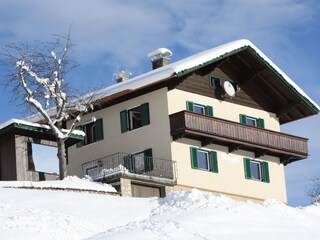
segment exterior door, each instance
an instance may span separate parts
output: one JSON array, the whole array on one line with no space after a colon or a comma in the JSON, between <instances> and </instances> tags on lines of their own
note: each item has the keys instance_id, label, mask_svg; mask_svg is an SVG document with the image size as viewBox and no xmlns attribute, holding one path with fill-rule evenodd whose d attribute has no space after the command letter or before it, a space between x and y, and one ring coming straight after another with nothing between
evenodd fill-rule
<instances>
[{"instance_id":1,"label":"exterior door","mask_svg":"<svg viewBox=\"0 0 320 240\"><path fill-rule=\"evenodd\" d=\"M161 194L160 187L147 186L135 184L131 184L132 197L161 197Z\"/></svg>"}]
</instances>

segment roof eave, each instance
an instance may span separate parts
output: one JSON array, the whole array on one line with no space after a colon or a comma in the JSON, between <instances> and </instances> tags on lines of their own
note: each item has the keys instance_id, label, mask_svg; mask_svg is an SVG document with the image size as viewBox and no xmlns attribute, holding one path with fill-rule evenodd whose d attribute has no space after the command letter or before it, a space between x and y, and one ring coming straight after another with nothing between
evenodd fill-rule
<instances>
[{"instance_id":1,"label":"roof eave","mask_svg":"<svg viewBox=\"0 0 320 240\"><path fill-rule=\"evenodd\" d=\"M177 76L180 77L188 74L201 68L209 65L214 63L231 56L237 53L245 50L249 50L273 72L277 75L277 77L297 95L303 102L307 104L314 113L316 116L320 111L319 107L315 105L288 82L282 74L278 71L263 57L252 47L250 45L246 45L239 48L235 49L206 62L193 67L188 69L186 69L176 73Z\"/></svg>"}]
</instances>

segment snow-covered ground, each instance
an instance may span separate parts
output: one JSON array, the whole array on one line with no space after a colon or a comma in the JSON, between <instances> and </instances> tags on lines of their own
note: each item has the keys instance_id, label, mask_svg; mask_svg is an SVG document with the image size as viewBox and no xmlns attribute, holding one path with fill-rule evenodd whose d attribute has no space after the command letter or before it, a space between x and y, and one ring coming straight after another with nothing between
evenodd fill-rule
<instances>
[{"instance_id":1,"label":"snow-covered ground","mask_svg":"<svg viewBox=\"0 0 320 240\"><path fill-rule=\"evenodd\" d=\"M84 192L59 191L28 189L5 188L4 186L13 186L11 182L1 182L0 191L0 239L112 239L195 239L282 239L320 239L320 205L297 208L287 206L274 200L267 200L261 204L250 202L235 201L222 195L216 196L196 190L186 191L174 193L163 199L151 198L131 198ZM69 178L66 185L74 187L79 184L82 180ZM32 185L31 183L15 182L15 187L20 186ZM84 184L89 184L93 189L95 184L84 179ZM104 186L97 184L97 190ZM53 183L48 183L48 187L53 186ZM61 189L65 183L61 182ZM44 189L45 183L41 183ZM106 185L106 189L111 188Z\"/></svg>"}]
</instances>

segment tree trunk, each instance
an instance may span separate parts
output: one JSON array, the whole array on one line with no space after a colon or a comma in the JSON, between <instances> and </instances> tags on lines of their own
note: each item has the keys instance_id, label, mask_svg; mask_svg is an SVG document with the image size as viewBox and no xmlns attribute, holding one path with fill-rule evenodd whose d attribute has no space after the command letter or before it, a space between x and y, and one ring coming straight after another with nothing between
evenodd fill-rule
<instances>
[{"instance_id":1,"label":"tree trunk","mask_svg":"<svg viewBox=\"0 0 320 240\"><path fill-rule=\"evenodd\" d=\"M65 144L65 140L59 139L57 139L58 151L57 156L59 160L59 168L60 180L63 180L67 175L66 153Z\"/></svg>"}]
</instances>

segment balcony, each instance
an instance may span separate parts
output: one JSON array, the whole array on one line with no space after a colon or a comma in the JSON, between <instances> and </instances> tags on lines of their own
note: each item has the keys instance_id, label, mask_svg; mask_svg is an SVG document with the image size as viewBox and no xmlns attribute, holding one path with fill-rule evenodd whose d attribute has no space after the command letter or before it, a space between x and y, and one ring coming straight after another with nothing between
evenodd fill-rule
<instances>
[{"instance_id":1,"label":"balcony","mask_svg":"<svg viewBox=\"0 0 320 240\"><path fill-rule=\"evenodd\" d=\"M176 162L171 160L159 159L151 157L137 155L133 155L125 153L118 153L101 158L82 164L83 174L88 175L95 181L103 181L110 182L121 177L126 177L128 178L142 181L145 180L149 182L160 183L170 185L174 185L176 182Z\"/></svg>"},{"instance_id":2,"label":"balcony","mask_svg":"<svg viewBox=\"0 0 320 240\"><path fill-rule=\"evenodd\" d=\"M252 151L255 153L255 157L257 158L266 154L280 158L281 163L287 164L291 162L307 158L308 154L307 143L308 139L273 131L245 125L227 120L207 116L185 111L183 111L170 115L170 120L171 134L174 140L184 137L199 140L203 146L213 143L228 146L230 152L240 149Z\"/></svg>"}]
</instances>

